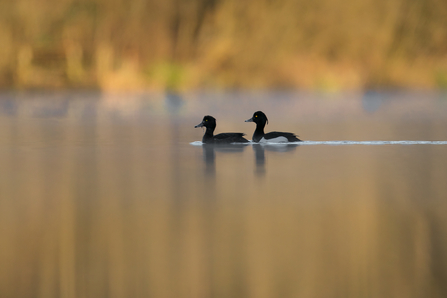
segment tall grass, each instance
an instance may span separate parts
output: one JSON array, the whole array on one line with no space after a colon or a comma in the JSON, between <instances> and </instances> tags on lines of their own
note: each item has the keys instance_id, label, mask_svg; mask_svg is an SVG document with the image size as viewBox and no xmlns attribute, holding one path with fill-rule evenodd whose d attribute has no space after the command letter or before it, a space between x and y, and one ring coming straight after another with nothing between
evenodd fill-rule
<instances>
[{"instance_id":1,"label":"tall grass","mask_svg":"<svg viewBox=\"0 0 447 298\"><path fill-rule=\"evenodd\" d=\"M258 1L216 0L168 0L164 1L148 0L61 0L17 0L0 3L0 86L4 88L28 88L97 87L103 89L171 89L180 90L196 88L295 88L328 90L397 87L427 88L446 87L447 65L447 2L440 0L366 0L352 1L332 0L308 1L302 0Z\"/></svg>"}]
</instances>

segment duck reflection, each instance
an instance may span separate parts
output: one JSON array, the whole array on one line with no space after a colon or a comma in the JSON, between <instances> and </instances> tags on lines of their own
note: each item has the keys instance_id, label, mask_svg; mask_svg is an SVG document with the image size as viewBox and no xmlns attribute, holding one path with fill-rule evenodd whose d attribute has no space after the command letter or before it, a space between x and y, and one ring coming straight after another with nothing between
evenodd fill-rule
<instances>
[{"instance_id":1,"label":"duck reflection","mask_svg":"<svg viewBox=\"0 0 447 298\"><path fill-rule=\"evenodd\" d=\"M261 176L265 174L265 153L264 146L259 144L255 144L252 146L255 154L256 169L255 172L256 174Z\"/></svg>"},{"instance_id":2,"label":"duck reflection","mask_svg":"<svg viewBox=\"0 0 447 298\"><path fill-rule=\"evenodd\" d=\"M255 171L256 175L261 176L265 175L266 172L265 167L265 150L275 152L288 152L293 151L300 145L294 144L274 144L276 145L268 144L254 144L252 145L255 155L256 170Z\"/></svg>"},{"instance_id":3,"label":"duck reflection","mask_svg":"<svg viewBox=\"0 0 447 298\"><path fill-rule=\"evenodd\" d=\"M215 152L230 153L240 153L244 150L247 145L245 144L202 144L203 153L203 157L205 164L205 175L209 177L211 176L214 177L215 173Z\"/></svg>"}]
</instances>

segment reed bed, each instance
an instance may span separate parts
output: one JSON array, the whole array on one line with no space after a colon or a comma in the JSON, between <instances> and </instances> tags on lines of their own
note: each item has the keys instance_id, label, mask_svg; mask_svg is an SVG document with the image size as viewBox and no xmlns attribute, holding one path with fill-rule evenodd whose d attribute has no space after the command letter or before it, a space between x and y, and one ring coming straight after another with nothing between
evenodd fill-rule
<instances>
[{"instance_id":1,"label":"reed bed","mask_svg":"<svg viewBox=\"0 0 447 298\"><path fill-rule=\"evenodd\" d=\"M18 0L1 2L0 8L0 87L21 89L40 88L98 88L104 90L173 90L178 91L207 88L220 89L247 88L251 89L284 88L331 91L379 88L445 88L447 84L447 3L442 0L362 0L358 1L326 0L313 1L299 0L261 1L213 0L168 0L164 1L148 0L62 0Z\"/></svg>"}]
</instances>

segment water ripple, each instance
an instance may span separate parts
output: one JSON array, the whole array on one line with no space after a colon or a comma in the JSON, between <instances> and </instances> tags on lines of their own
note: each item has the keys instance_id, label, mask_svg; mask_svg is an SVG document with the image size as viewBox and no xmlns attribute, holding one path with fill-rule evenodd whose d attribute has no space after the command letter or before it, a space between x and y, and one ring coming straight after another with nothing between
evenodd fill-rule
<instances>
[{"instance_id":1,"label":"water ripple","mask_svg":"<svg viewBox=\"0 0 447 298\"><path fill-rule=\"evenodd\" d=\"M306 145L447 145L447 141L411 141L407 140L393 141L353 141L344 140L340 141L304 141L295 144Z\"/></svg>"},{"instance_id":2,"label":"water ripple","mask_svg":"<svg viewBox=\"0 0 447 298\"><path fill-rule=\"evenodd\" d=\"M407 140L393 141L357 141L342 140L338 141L304 141L300 142L278 143L259 143L262 145L447 145L447 141L411 141ZM204 144L200 141L196 141L189 143L194 146L200 146ZM248 144L257 144L250 141Z\"/></svg>"}]
</instances>

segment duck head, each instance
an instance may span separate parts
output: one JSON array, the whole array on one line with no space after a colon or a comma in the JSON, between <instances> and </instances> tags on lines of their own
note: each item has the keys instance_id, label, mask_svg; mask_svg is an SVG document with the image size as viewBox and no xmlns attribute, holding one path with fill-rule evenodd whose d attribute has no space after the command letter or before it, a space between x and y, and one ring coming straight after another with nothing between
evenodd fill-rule
<instances>
[{"instance_id":1,"label":"duck head","mask_svg":"<svg viewBox=\"0 0 447 298\"><path fill-rule=\"evenodd\" d=\"M216 119L214 117L207 115L203 118L202 122L195 126L195 128L202 127L206 127L208 129L214 129L216 126Z\"/></svg>"},{"instance_id":2,"label":"duck head","mask_svg":"<svg viewBox=\"0 0 447 298\"><path fill-rule=\"evenodd\" d=\"M253 117L245 121L246 122L255 122L257 124L264 124L262 125L268 124L268 120L265 114L261 111L258 111L253 114Z\"/></svg>"}]
</instances>

